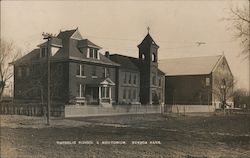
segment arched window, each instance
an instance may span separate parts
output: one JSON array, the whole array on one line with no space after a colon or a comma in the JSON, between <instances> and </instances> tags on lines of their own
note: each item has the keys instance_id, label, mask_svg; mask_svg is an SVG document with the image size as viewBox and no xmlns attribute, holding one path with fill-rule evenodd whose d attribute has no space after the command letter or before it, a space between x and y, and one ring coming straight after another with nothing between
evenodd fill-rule
<instances>
[{"instance_id":1,"label":"arched window","mask_svg":"<svg viewBox=\"0 0 250 158\"><path fill-rule=\"evenodd\" d=\"M142 54L142 60L145 60L145 56L146 55Z\"/></svg>"},{"instance_id":2,"label":"arched window","mask_svg":"<svg viewBox=\"0 0 250 158\"><path fill-rule=\"evenodd\" d=\"M152 62L155 62L156 60L156 56L153 52L152 57Z\"/></svg>"}]
</instances>

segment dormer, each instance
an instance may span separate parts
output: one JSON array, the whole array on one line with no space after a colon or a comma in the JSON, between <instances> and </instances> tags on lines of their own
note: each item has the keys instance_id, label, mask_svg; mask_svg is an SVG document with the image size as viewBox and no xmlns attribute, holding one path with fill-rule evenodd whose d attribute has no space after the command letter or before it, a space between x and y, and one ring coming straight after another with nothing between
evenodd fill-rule
<instances>
[{"instance_id":1,"label":"dormer","mask_svg":"<svg viewBox=\"0 0 250 158\"><path fill-rule=\"evenodd\" d=\"M83 39L82 36L79 31L77 27L75 31L70 38L77 40L82 40Z\"/></svg>"},{"instance_id":2,"label":"dormer","mask_svg":"<svg viewBox=\"0 0 250 158\"><path fill-rule=\"evenodd\" d=\"M51 56L53 56L58 52L61 47L62 49L62 40L58 38L54 37L53 36L50 42L51 44Z\"/></svg>"},{"instance_id":3,"label":"dormer","mask_svg":"<svg viewBox=\"0 0 250 158\"><path fill-rule=\"evenodd\" d=\"M85 40L79 40L78 43L78 47L81 53L85 53L86 51L86 57L92 59L100 59L99 50L102 48L98 46L92 42L87 39L83 39Z\"/></svg>"},{"instance_id":4,"label":"dormer","mask_svg":"<svg viewBox=\"0 0 250 158\"><path fill-rule=\"evenodd\" d=\"M48 52L48 48L52 49L51 50L51 56L54 56L59 50L62 46L62 40L58 38L54 37L52 37L49 42L48 44L48 41L47 41L37 46L40 47L40 58L48 57L47 56Z\"/></svg>"}]
</instances>

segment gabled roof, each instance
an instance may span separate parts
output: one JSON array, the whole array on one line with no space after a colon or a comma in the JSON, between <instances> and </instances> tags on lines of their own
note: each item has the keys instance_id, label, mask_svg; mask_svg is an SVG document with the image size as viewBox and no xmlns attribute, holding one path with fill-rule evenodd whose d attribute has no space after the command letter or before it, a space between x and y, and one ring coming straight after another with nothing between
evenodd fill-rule
<instances>
[{"instance_id":1,"label":"gabled roof","mask_svg":"<svg viewBox=\"0 0 250 158\"><path fill-rule=\"evenodd\" d=\"M72 39L81 40L83 39L81 34L78 29L77 27L76 30L73 34L74 35L70 36Z\"/></svg>"},{"instance_id":2,"label":"gabled roof","mask_svg":"<svg viewBox=\"0 0 250 158\"><path fill-rule=\"evenodd\" d=\"M99 53L100 58L99 60L95 59L87 58L83 58L71 56L69 58L70 60L79 61L90 62L88 63L103 64L113 66L119 66L121 65L111 60L100 53L100 55Z\"/></svg>"},{"instance_id":3,"label":"gabled roof","mask_svg":"<svg viewBox=\"0 0 250 158\"><path fill-rule=\"evenodd\" d=\"M101 47L95 44L89 40L87 39L82 39L84 40L79 40L78 42L78 46L79 48L84 47L91 47L99 49L101 49Z\"/></svg>"},{"instance_id":4,"label":"gabled roof","mask_svg":"<svg viewBox=\"0 0 250 158\"><path fill-rule=\"evenodd\" d=\"M62 40L56 37L52 37L50 42L52 46L58 47L62 47ZM38 47L47 47L48 41L47 41L43 43L38 45Z\"/></svg>"},{"instance_id":5,"label":"gabled roof","mask_svg":"<svg viewBox=\"0 0 250 158\"><path fill-rule=\"evenodd\" d=\"M142 41L138 46L139 47L141 47L143 45L148 45L152 44L158 47L159 47L155 42L149 33L148 33Z\"/></svg>"},{"instance_id":6,"label":"gabled roof","mask_svg":"<svg viewBox=\"0 0 250 158\"><path fill-rule=\"evenodd\" d=\"M17 64L24 64L22 63L26 64L28 63L36 60L39 59L40 55L40 49L35 49L33 50L29 53L20 58L12 63L12 64L16 65Z\"/></svg>"},{"instance_id":7,"label":"gabled roof","mask_svg":"<svg viewBox=\"0 0 250 158\"><path fill-rule=\"evenodd\" d=\"M178 58L168 59L164 59L159 61L159 67L166 75L167 76L189 75L196 75L209 74L213 71L217 64L224 56L220 55L216 55L218 56L212 56L194 57Z\"/></svg>"},{"instance_id":8,"label":"gabled roof","mask_svg":"<svg viewBox=\"0 0 250 158\"><path fill-rule=\"evenodd\" d=\"M51 45L59 47L62 47L62 40L56 37L53 37L51 40Z\"/></svg>"},{"instance_id":9,"label":"gabled roof","mask_svg":"<svg viewBox=\"0 0 250 158\"><path fill-rule=\"evenodd\" d=\"M113 86L116 84L108 77L106 78L98 78L90 80L85 83L89 86L91 86L96 87L102 85L108 85Z\"/></svg>"},{"instance_id":10,"label":"gabled roof","mask_svg":"<svg viewBox=\"0 0 250 158\"><path fill-rule=\"evenodd\" d=\"M127 69L139 71L139 68L131 61L131 57L121 55L117 54L112 54L108 56L110 57L110 59L115 62L120 64L121 65L120 68L123 69Z\"/></svg>"},{"instance_id":11,"label":"gabled roof","mask_svg":"<svg viewBox=\"0 0 250 158\"><path fill-rule=\"evenodd\" d=\"M58 38L63 39L67 39L71 37L76 31L78 29L74 29L72 30L68 30L60 32L57 36Z\"/></svg>"}]
</instances>

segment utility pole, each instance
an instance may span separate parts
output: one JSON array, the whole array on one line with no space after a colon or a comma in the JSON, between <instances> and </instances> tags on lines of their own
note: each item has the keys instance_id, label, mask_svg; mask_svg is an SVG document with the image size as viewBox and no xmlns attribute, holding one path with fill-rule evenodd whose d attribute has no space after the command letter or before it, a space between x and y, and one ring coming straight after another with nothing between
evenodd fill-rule
<instances>
[{"instance_id":1,"label":"utility pole","mask_svg":"<svg viewBox=\"0 0 250 158\"><path fill-rule=\"evenodd\" d=\"M50 95L50 57L51 53L50 49L51 51L50 46L50 41L52 37L52 34L44 33L42 35L44 40L47 40L47 125L50 125L50 108L51 106L50 103L51 105L50 98L51 100Z\"/></svg>"},{"instance_id":2,"label":"utility pole","mask_svg":"<svg viewBox=\"0 0 250 158\"><path fill-rule=\"evenodd\" d=\"M250 96L250 33L249 35L249 41L248 39L249 43L247 44L249 44L248 48L249 48L248 52L249 64L249 87L248 96ZM248 6L249 4L248 12L249 10L249 16L250 14L250 0L249 1ZM247 24L249 24L248 28L249 30L249 34L250 32L250 22ZM248 20L250 21L250 16ZM250 132L250 129L249 130Z\"/></svg>"}]
</instances>

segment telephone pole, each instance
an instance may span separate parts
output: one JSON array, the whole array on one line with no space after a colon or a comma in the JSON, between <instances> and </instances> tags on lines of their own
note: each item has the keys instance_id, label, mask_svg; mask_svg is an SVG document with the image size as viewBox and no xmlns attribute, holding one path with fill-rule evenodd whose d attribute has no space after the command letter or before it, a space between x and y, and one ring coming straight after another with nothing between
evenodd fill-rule
<instances>
[{"instance_id":1,"label":"telephone pole","mask_svg":"<svg viewBox=\"0 0 250 158\"><path fill-rule=\"evenodd\" d=\"M44 40L47 40L47 125L50 125L50 110L51 104L50 100L51 102L50 93L50 74L51 76L50 71L50 57L51 53L50 49L51 51L50 46L50 41L52 37L52 34L44 33L42 35Z\"/></svg>"},{"instance_id":2,"label":"telephone pole","mask_svg":"<svg viewBox=\"0 0 250 158\"><path fill-rule=\"evenodd\" d=\"M249 77L248 75L249 79L249 85L248 96L250 96L250 22L249 21L248 26L249 31L248 29L249 33L249 38L248 43L249 41L248 46L248 50L249 48L248 52L249 64ZM248 6L249 8L248 7L249 15L250 15L250 0L249 1ZM249 18L248 20L250 21L250 17Z\"/></svg>"}]
</instances>

